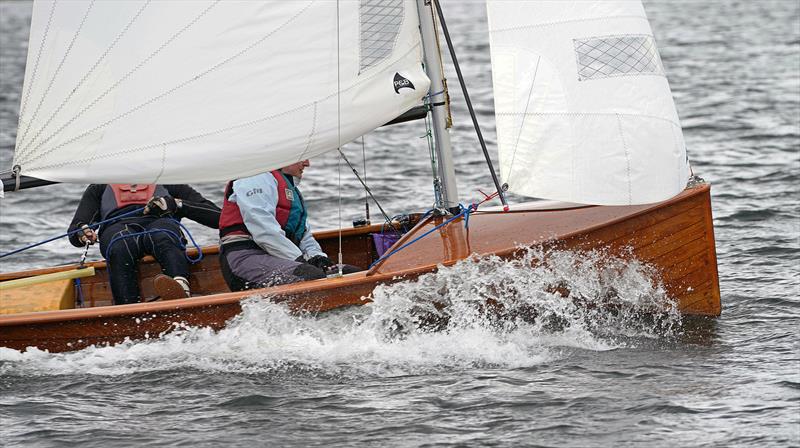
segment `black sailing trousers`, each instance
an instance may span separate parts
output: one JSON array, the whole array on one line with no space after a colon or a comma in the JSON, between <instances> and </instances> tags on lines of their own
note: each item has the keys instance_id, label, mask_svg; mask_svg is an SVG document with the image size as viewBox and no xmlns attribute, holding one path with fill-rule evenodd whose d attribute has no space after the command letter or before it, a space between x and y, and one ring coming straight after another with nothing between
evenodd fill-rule
<instances>
[{"instance_id":1,"label":"black sailing trousers","mask_svg":"<svg viewBox=\"0 0 800 448\"><path fill-rule=\"evenodd\" d=\"M141 299L138 275L138 261L145 255L153 255L160 264L164 273L171 277L180 276L189 279L189 264L182 247L182 235L178 223L173 219L144 216L118 221L102 228L100 236L100 248L108 263L110 285L115 304L138 303Z\"/></svg>"}]
</instances>

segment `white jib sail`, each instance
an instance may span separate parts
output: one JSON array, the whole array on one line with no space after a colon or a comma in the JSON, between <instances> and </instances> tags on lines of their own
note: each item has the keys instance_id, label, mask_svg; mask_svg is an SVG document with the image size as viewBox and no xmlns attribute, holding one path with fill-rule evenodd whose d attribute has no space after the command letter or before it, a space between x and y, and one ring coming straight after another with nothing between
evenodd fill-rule
<instances>
[{"instance_id":1,"label":"white jib sail","mask_svg":"<svg viewBox=\"0 0 800 448\"><path fill-rule=\"evenodd\" d=\"M526 196L588 204L615 205L652 203L670 198L684 189L690 175L682 132L669 87L644 9L640 1L553 1L487 0L500 167L501 175L511 191Z\"/></svg>"},{"instance_id":2,"label":"white jib sail","mask_svg":"<svg viewBox=\"0 0 800 448\"><path fill-rule=\"evenodd\" d=\"M275 169L333 149L385 123L418 104L428 89L428 80L421 67L421 48L414 0L358 0L230 1L209 0L35 1L14 161L23 174L53 181L89 183L177 183L226 180Z\"/></svg>"}]
</instances>

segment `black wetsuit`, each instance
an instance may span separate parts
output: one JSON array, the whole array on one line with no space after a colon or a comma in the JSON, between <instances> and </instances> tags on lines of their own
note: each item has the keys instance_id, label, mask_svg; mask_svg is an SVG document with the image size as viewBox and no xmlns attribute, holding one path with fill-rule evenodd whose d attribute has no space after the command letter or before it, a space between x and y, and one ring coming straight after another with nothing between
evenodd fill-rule
<instances>
[{"instance_id":1,"label":"black wetsuit","mask_svg":"<svg viewBox=\"0 0 800 448\"><path fill-rule=\"evenodd\" d=\"M153 255L161 265L164 273L171 277L180 276L185 278L189 276L188 261L181 247L182 232L176 220L185 217L212 228L218 228L221 209L188 185L163 185L169 195L182 201L182 206L173 214L174 219L167 217L143 216L138 213L101 226L98 230L101 254L108 260L109 279L115 304L135 303L141 300L138 281L138 261L146 254ZM85 191L69 227L69 231L101 221L101 204L107 184L91 184ZM113 210L105 219L113 218L142 207L142 205L129 205ZM70 242L77 247L83 247L79 232L70 236ZM142 235L127 237L121 236L144 232Z\"/></svg>"}]
</instances>

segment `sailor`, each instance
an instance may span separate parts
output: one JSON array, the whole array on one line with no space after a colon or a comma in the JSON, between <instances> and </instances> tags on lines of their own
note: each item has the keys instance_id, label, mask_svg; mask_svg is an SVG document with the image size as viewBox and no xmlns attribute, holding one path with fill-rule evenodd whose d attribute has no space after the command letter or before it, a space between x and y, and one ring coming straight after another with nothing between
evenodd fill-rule
<instances>
[{"instance_id":1,"label":"sailor","mask_svg":"<svg viewBox=\"0 0 800 448\"><path fill-rule=\"evenodd\" d=\"M307 219L307 211L302 195L297 187L303 175L304 169L310 165L309 160L303 160L278 170L228 182L226 187L220 223L220 254L223 277L231 290L236 291L321 278L338 271L339 266L334 264L323 251L312 235ZM352 273L361 269L350 265L342 265L342 273Z\"/></svg>"},{"instance_id":2,"label":"sailor","mask_svg":"<svg viewBox=\"0 0 800 448\"><path fill-rule=\"evenodd\" d=\"M212 228L218 228L220 213L220 208L188 185L126 184L91 184L84 192L69 228L70 232L77 229L84 230L70 235L70 242L77 247L95 243L99 239L101 252L108 262L109 280L115 305L134 303L141 301L138 277L138 262L146 254L154 256L161 266L163 273L155 277L154 286L157 294L164 300L191 296L189 285L189 263L182 248L183 238L178 222L183 216ZM90 227L93 223L113 220L100 226L96 234ZM135 211L144 206L142 213Z\"/></svg>"}]
</instances>

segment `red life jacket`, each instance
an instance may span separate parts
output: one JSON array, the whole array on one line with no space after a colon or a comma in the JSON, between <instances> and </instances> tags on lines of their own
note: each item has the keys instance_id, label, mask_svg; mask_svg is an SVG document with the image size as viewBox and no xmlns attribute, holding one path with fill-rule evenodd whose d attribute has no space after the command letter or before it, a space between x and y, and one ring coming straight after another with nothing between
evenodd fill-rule
<instances>
[{"instance_id":1,"label":"red life jacket","mask_svg":"<svg viewBox=\"0 0 800 448\"><path fill-rule=\"evenodd\" d=\"M106 219L113 211L132 205L144 205L152 198L157 195L162 196L168 195L167 190L162 186L154 184L108 184L101 199L101 218Z\"/></svg>"},{"instance_id":2,"label":"red life jacket","mask_svg":"<svg viewBox=\"0 0 800 448\"><path fill-rule=\"evenodd\" d=\"M238 204L229 200L230 197L233 192L233 181L229 181L226 185L224 194L223 203L219 224L219 234L221 238L227 235L251 235L244 223Z\"/></svg>"},{"instance_id":3,"label":"red life jacket","mask_svg":"<svg viewBox=\"0 0 800 448\"><path fill-rule=\"evenodd\" d=\"M230 197L233 192L233 181L229 181L226 186L224 195L223 204L219 225L219 233L221 238L227 235L251 235L246 227L238 204L229 200ZM276 219L281 227L284 228L288 220L294 198L292 191L281 172L278 170L270 172L277 181L278 202L276 208Z\"/></svg>"},{"instance_id":4,"label":"red life jacket","mask_svg":"<svg viewBox=\"0 0 800 448\"><path fill-rule=\"evenodd\" d=\"M295 199L293 192L293 188L289 186L283 174L278 170L276 170L271 172L277 182L278 202L276 208L276 219L280 225L284 230L289 218L290 213L292 208L292 204Z\"/></svg>"}]
</instances>

